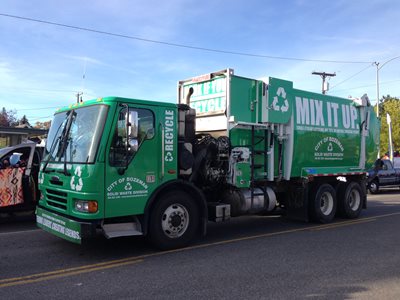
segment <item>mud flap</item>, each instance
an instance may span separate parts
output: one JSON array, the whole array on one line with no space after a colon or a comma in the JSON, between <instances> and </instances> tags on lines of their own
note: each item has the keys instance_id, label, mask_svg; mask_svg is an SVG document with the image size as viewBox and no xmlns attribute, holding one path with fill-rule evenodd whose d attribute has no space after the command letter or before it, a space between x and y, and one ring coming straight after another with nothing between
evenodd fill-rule
<instances>
[{"instance_id":1,"label":"mud flap","mask_svg":"<svg viewBox=\"0 0 400 300\"><path fill-rule=\"evenodd\" d=\"M286 213L286 217L293 220L303 221L308 222L309 220L308 208L308 204L309 184L296 184L290 183L284 186L287 191L285 202Z\"/></svg>"}]
</instances>

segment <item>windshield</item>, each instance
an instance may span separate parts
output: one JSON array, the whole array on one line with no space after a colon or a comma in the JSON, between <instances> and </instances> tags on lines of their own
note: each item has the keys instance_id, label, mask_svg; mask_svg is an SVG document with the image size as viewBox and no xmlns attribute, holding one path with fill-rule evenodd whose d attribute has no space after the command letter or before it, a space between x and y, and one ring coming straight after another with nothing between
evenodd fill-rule
<instances>
[{"instance_id":1,"label":"windshield","mask_svg":"<svg viewBox=\"0 0 400 300\"><path fill-rule=\"evenodd\" d=\"M46 151L44 161L55 162L86 163L92 163L94 162L98 146L102 133L107 113L107 106L101 105L95 105L76 109L72 111L64 112L55 115L49 132L45 150ZM70 122L70 126L66 125Z\"/></svg>"},{"instance_id":2,"label":"windshield","mask_svg":"<svg viewBox=\"0 0 400 300\"><path fill-rule=\"evenodd\" d=\"M8 153L9 150L10 152L11 147L8 147L0 149L0 159L4 154Z\"/></svg>"}]
</instances>

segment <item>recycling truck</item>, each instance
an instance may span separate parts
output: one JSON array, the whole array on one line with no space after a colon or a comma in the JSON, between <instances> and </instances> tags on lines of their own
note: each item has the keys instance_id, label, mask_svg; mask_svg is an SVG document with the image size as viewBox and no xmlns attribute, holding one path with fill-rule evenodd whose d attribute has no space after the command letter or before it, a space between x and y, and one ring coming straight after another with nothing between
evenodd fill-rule
<instances>
[{"instance_id":1,"label":"recycling truck","mask_svg":"<svg viewBox=\"0 0 400 300\"><path fill-rule=\"evenodd\" d=\"M72 242L80 243L102 233L107 238L142 235L161 250L187 246L197 235L205 235L208 221L223 222L235 217L253 214L259 215L280 214L292 219L328 223L336 216L356 219L367 205L366 192L366 170L373 165L378 152L380 124L366 96L356 99L346 99L295 89L292 82L275 78L258 80L236 76L232 68L179 81L177 104L115 97L101 98L74 104L56 111L48 135L45 155L39 177L41 196L36 212L37 225L48 232Z\"/></svg>"}]
</instances>

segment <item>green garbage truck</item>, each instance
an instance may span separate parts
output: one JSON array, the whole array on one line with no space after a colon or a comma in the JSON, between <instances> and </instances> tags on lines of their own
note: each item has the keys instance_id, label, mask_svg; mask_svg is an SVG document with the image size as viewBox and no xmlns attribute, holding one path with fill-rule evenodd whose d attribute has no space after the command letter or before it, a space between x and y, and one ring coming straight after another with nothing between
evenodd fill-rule
<instances>
[{"instance_id":1,"label":"green garbage truck","mask_svg":"<svg viewBox=\"0 0 400 300\"><path fill-rule=\"evenodd\" d=\"M206 234L208 221L223 222L235 217L253 214L280 214L292 219L328 223L336 216L356 219L367 205L366 190L366 172L373 164L377 156L380 124L366 95L356 99L346 99L295 89L292 82L275 78L260 80L237 76L231 68L178 81L177 104L116 97L101 98L74 104L56 111L49 132L39 176L41 196L36 212L37 225L48 232L72 242L78 243L100 234L108 238L137 235L146 236L150 242L160 249L170 249L187 246L195 237Z\"/></svg>"}]
</instances>

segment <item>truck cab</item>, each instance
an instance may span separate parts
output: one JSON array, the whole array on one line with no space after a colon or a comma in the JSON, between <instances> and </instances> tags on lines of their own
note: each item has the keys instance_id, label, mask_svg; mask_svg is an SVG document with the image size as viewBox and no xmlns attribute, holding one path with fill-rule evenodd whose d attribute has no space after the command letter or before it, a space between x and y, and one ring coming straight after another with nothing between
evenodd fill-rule
<instances>
[{"instance_id":1,"label":"truck cab","mask_svg":"<svg viewBox=\"0 0 400 300\"><path fill-rule=\"evenodd\" d=\"M49 134L39 177L42 195L37 210L37 222L38 226L70 241L80 243L83 237L90 236L101 230L106 237L130 235L141 235L146 233L149 216L146 212L159 195L179 186L178 177L179 171L177 155L184 140L178 142L178 106L174 104L112 97L76 104L56 112ZM179 219L173 216L179 212L171 208L171 217L178 223ZM189 192L191 187L185 187ZM170 230L176 229L173 225Z\"/></svg>"}]
</instances>

